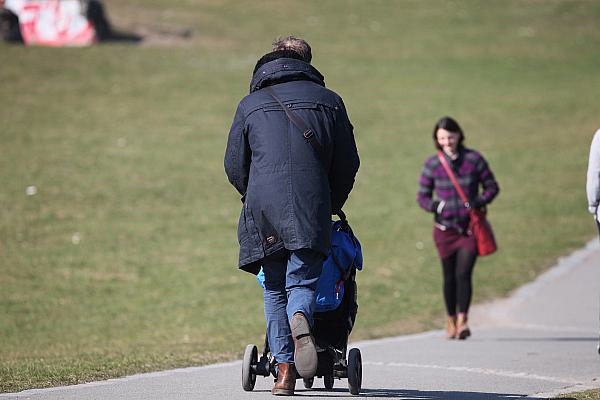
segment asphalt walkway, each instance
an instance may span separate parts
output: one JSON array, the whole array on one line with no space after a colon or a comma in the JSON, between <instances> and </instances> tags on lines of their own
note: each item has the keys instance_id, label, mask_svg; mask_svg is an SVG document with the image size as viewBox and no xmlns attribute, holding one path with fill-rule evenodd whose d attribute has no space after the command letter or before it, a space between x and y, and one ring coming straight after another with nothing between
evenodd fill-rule
<instances>
[{"instance_id":1,"label":"asphalt walkway","mask_svg":"<svg viewBox=\"0 0 600 400\"><path fill-rule=\"evenodd\" d=\"M600 356L597 351L599 324L600 276L600 247L596 239L584 248L565 258L535 281L519 289L509 298L474 307L471 313L473 336L465 341L447 341L442 331L432 331L414 335L352 343L351 347L361 348L363 363L363 388L359 397L349 394L346 380L336 380L333 390L324 391L322 380L317 379L312 390L304 389L301 380L297 385L297 395L309 398L356 398L424 400L461 399L493 400L523 398L541 399L560 394L600 387ZM254 392L244 392L241 387L241 360L230 363L160 372L74 386L26 391L14 394L2 394L0 398L45 400L56 399L90 400L95 399L271 399L272 378L258 377Z\"/></svg>"}]
</instances>

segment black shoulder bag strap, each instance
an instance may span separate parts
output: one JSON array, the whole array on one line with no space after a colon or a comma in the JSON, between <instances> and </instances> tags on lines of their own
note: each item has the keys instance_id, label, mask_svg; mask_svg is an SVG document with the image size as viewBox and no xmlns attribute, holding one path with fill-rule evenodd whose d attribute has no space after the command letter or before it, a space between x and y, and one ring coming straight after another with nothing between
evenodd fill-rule
<instances>
[{"instance_id":1,"label":"black shoulder bag strap","mask_svg":"<svg viewBox=\"0 0 600 400\"><path fill-rule=\"evenodd\" d=\"M271 87L267 86L265 90L268 94L278 102L285 112L287 116L294 125L301 131L304 138L306 139L316 152L324 167L325 165L323 158L323 150L321 144L312 130L307 126L303 120L289 110L289 106L287 108L274 92Z\"/></svg>"},{"instance_id":2,"label":"black shoulder bag strap","mask_svg":"<svg viewBox=\"0 0 600 400\"><path fill-rule=\"evenodd\" d=\"M270 96L278 102L290 120L302 133L304 137L314 149L323 167L327 170L323 154L323 149L321 144L314 133L305 123L302 119L293 113L283 103L275 93L271 87L267 85L264 89ZM340 210L337 214L343 222L344 226L349 228L345 214Z\"/></svg>"}]
</instances>

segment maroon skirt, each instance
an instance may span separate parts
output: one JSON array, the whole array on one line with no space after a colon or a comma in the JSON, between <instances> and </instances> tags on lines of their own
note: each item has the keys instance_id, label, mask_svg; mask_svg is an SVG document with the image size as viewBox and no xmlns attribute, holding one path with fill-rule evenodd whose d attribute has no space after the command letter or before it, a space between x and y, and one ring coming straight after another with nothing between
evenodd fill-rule
<instances>
[{"instance_id":1,"label":"maroon skirt","mask_svg":"<svg viewBox=\"0 0 600 400\"><path fill-rule=\"evenodd\" d=\"M463 248L471 252L476 253L477 251L476 242L474 236L470 231L460 232L456 229L450 228L443 230L434 225L433 234L434 241L441 259L444 259L454 254L458 249Z\"/></svg>"}]
</instances>

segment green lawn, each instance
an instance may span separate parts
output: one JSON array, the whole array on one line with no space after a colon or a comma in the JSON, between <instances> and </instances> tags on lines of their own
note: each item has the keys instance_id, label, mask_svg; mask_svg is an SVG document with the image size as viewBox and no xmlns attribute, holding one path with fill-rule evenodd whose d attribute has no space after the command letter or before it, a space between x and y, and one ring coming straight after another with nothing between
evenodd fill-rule
<instances>
[{"instance_id":1,"label":"green lawn","mask_svg":"<svg viewBox=\"0 0 600 400\"><path fill-rule=\"evenodd\" d=\"M325 75L327 84L343 96L353 122L362 165L345 211L364 248L365 268L358 276L360 310L353 338L369 338L442 327L441 269L431 239L431 218L416 205L417 180L425 158L433 153L431 130L436 120L446 114L454 116L464 128L468 144L486 156L502 188L490 212L501 251L478 262L475 277L475 302L507 294L595 236L595 227L586 212L585 172L591 135L599 127L597 98L600 85L600 3L587 1L309 1L284 3L193 0L174 2L163 0L104 1L118 27L149 26L156 32L192 28L192 39L164 45L102 45L90 48L25 48L0 44L0 333L0 392L67 384L142 372L240 358L246 343L262 343L264 332L261 291L253 276L236 271L239 198L225 177L222 161L228 130L238 101L247 93L252 67L277 35L295 34L307 39L313 47L313 64ZM29 185L38 188L35 195L25 194Z\"/></svg>"},{"instance_id":2,"label":"green lawn","mask_svg":"<svg viewBox=\"0 0 600 400\"><path fill-rule=\"evenodd\" d=\"M591 390L583 392L566 394L559 397L554 400L557 400L561 399L568 400L600 400L600 389L594 389L596 390Z\"/></svg>"}]
</instances>

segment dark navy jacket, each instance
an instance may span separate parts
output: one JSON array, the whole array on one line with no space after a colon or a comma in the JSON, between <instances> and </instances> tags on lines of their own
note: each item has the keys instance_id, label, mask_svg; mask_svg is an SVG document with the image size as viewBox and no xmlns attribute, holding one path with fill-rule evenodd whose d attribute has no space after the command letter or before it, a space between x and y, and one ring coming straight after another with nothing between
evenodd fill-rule
<instances>
[{"instance_id":1,"label":"dark navy jacket","mask_svg":"<svg viewBox=\"0 0 600 400\"><path fill-rule=\"evenodd\" d=\"M265 64L258 69L251 80L250 93L239 104L229 134L224 164L228 179L242 196L243 205L238 226L238 238L240 246L239 268L257 274L263 258L283 248L290 250L309 248L320 252L326 257L330 244L330 216L342 208L353 186L359 162L352 126L348 118L342 99L334 92L325 88L323 76L313 67L304 61L288 58L280 58ZM262 88L271 87L284 104L310 127L323 147L323 155L318 155L299 129L291 122L279 104Z\"/></svg>"}]
</instances>

